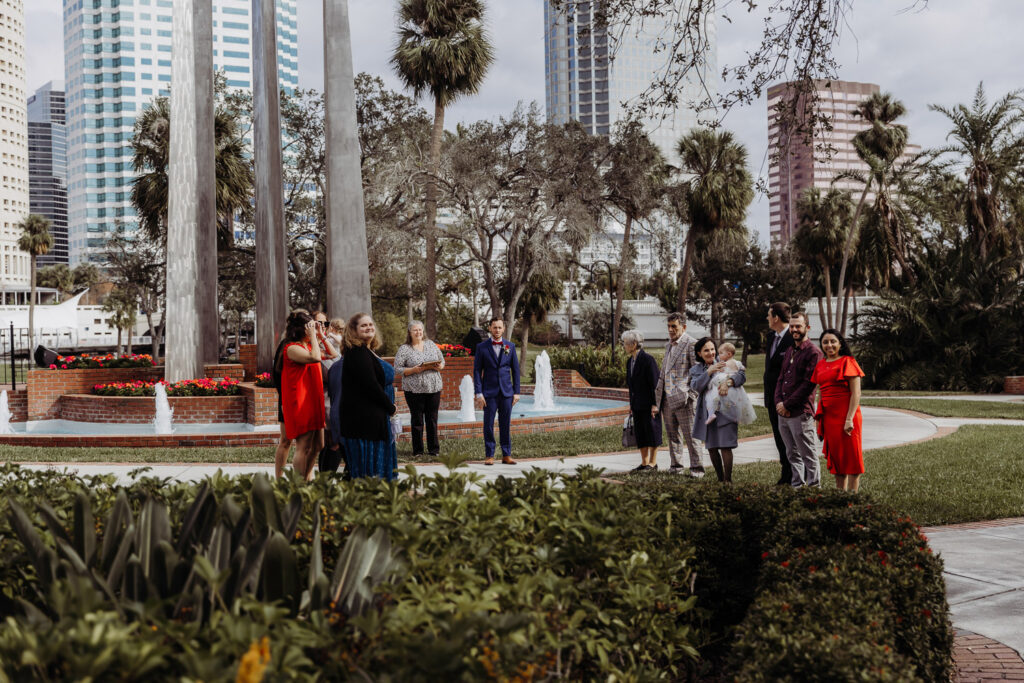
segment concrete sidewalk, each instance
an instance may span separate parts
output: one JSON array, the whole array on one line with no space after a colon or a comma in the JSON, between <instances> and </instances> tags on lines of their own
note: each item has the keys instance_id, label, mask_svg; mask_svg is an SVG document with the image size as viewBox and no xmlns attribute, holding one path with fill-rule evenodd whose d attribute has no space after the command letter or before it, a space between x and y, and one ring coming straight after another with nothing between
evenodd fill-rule
<instances>
[{"instance_id":1,"label":"concrete sidewalk","mask_svg":"<svg viewBox=\"0 0 1024 683\"><path fill-rule=\"evenodd\" d=\"M164 477L182 481L198 481L221 470L228 474L273 473L273 465L269 462L265 464L115 464L66 463L54 464L42 463L24 465L33 469L70 469L82 475L114 474L122 484L130 480L129 473L142 467L150 467L149 476ZM582 466L600 467L609 473L625 472L639 465L639 453L635 450L623 452L577 456L566 458L523 459L515 466L497 464L493 466L484 466L481 461L471 462L463 469L481 474L485 480L493 480L500 476L518 476L524 471L534 467L561 473L570 473ZM865 450L889 447L917 441L935 436L939 430L932 420L901 412L881 408L863 407L864 423L870 427L864 430L863 445ZM773 438L769 436L743 440L735 451L735 464L742 464L761 461L775 462L778 457ZM447 471L443 465L418 465L417 469L425 475ZM658 463L660 469L667 469L670 464L669 450L665 447L659 450ZM710 470L710 462L704 462L705 466Z\"/></svg>"},{"instance_id":2,"label":"concrete sidewalk","mask_svg":"<svg viewBox=\"0 0 1024 683\"><path fill-rule=\"evenodd\" d=\"M928 537L930 546L939 554L945 565L944 575L953 623L956 627L999 641L1024 655L1024 518L922 529Z\"/></svg>"}]
</instances>

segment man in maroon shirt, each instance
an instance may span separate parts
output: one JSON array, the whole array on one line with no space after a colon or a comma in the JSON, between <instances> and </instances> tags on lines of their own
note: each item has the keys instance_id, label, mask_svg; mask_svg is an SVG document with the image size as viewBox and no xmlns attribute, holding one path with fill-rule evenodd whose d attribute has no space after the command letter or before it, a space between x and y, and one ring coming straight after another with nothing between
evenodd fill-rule
<instances>
[{"instance_id":1,"label":"man in maroon shirt","mask_svg":"<svg viewBox=\"0 0 1024 683\"><path fill-rule=\"evenodd\" d=\"M785 351L781 374L774 394L780 430L792 471L792 487L797 488L803 486L818 486L820 482L818 447L813 402L815 385L811 380L814 369L823 355L814 343L807 338L810 325L805 313L793 313L790 318L789 330L795 344Z\"/></svg>"}]
</instances>

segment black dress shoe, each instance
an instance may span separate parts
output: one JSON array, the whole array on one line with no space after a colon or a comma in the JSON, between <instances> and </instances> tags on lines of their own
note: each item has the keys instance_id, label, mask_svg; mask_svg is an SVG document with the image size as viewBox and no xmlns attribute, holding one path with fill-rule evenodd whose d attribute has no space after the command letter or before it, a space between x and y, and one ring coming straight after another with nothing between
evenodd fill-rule
<instances>
[{"instance_id":1,"label":"black dress shoe","mask_svg":"<svg viewBox=\"0 0 1024 683\"><path fill-rule=\"evenodd\" d=\"M634 468L630 471L637 472L642 471L646 469L646 465L641 464L641 465Z\"/></svg>"}]
</instances>

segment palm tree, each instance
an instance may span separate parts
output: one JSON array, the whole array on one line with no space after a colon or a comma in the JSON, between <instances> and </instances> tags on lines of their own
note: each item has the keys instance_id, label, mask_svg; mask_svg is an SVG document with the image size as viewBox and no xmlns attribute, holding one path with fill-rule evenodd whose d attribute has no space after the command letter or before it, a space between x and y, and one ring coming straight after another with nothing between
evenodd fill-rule
<instances>
[{"instance_id":1,"label":"palm tree","mask_svg":"<svg viewBox=\"0 0 1024 683\"><path fill-rule=\"evenodd\" d=\"M16 225L22 232L18 240L18 248L30 254L30 291L28 333L30 345L34 343L34 311L36 296L37 260L38 256L46 254L53 247L53 238L50 232L51 222L46 217L36 214L30 214Z\"/></svg>"},{"instance_id":2,"label":"palm tree","mask_svg":"<svg viewBox=\"0 0 1024 683\"><path fill-rule=\"evenodd\" d=\"M1011 230L1006 217L1006 205L1014 195L1020 195L1020 179L1021 159L1024 155L1024 99L1019 91L1011 92L990 105L985 95L983 84L979 84L971 106L960 104L950 109L935 105L928 107L948 117L954 127L947 137L951 144L936 150L936 156L950 155L954 158L944 164L945 168L959 169L966 167L966 182L962 188L961 202L964 206L967 231L984 259L992 250L1005 250L1012 246L1021 247L1019 229Z\"/></svg>"},{"instance_id":3,"label":"palm tree","mask_svg":"<svg viewBox=\"0 0 1024 683\"><path fill-rule=\"evenodd\" d=\"M103 304L101 310L111 314L107 322L117 329L117 353L122 354L122 332L127 329L127 354L132 354L132 334L137 320L136 305L136 297L134 292L121 288L116 288L108 295Z\"/></svg>"},{"instance_id":4,"label":"palm tree","mask_svg":"<svg viewBox=\"0 0 1024 683\"><path fill-rule=\"evenodd\" d=\"M170 109L167 97L157 97L136 120L133 141L133 167L137 175L132 188L132 202L139 216L140 226L150 238L161 242L166 239L168 203L168 175L170 148ZM215 158L216 174L215 192L218 221L218 243L222 246L230 245L233 237L233 216L239 210L249 205L253 184L252 170L246 153L245 143L239 132L238 124L224 108L218 106L214 123L216 154Z\"/></svg>"},{"instance_id":5,"label":"palm tree","mask_svg":"<svg viewBox=\"0 0 1024 683\"><path fill-rule=\"evenodd\" d=\"M876 185L876 194L883 194L887 185L886 177L905 150L908 136L907 126L893 122L907 112L905 106L888 93L873 93L870 97L860 103L854 112L870 123L870 127L855 134L853 142L857 155L869 168L869 172L863 176L864 188L850 223L851 227L847 234L836 292L837 296L845 296L847 271L854 243L857 237L860 217L873 183ZM841 307L837 301L837 310Z\"/></svg>"},{"instance_id":6,"label":"palm tree","mask_svg":"<svg viewBox=\"0 0 1024 683\"><path fill-rule=\"evenodd\" d=\"M548 312L558 307L561 303L564 287L562 279L551 274L545 273L536 273L529 279L527 287L519 301L518 312L521 317L521 329L522 337L520 365L525 362L529 341L530 331L534 324L544 322Z\"/></svg>"},{"instance_id":7,"label":"palm tree","mask_svg":"<svg viewBox=\"0 0 1024 683\"><path fill-rule=\"evenodd\" d=\"M679 141L678 149L682 162L681 170L685 177L670 195L671 203L680 220L690 223L678 296L678 310L684 315L691 269L697 237L708 237L717 231L742 232L747 209L754 197L752 177L746 167L747 152L730 131L719 131L700 128L690 132Z\"/></svg>"},{"instance_id":8,"label":"palm tree","mask_svg":"<svg viewBox=\"0 0 1024 683\"><path fill-rule=\"evenodd\" d=\"M839 326L835 323L840 312L838 306L833 312L832 303L832 271L841 260L850 218L853 212L853 202L848 192L833 188L824 193L816 187L810 187L799 197L796 208L798 227L792 241L794 250L802 262L816 266L825 290L824 308L818 295L819 311L823 328Z\"/></svg>"},{"instance_id":9,"label":"palm tree","mask_svg":"<svg viewBox=\"0 0 1024 683\"><path fill-rule=\"evenodd\" d=\"M661 204L670 169L657 146L652 143L639 122L629 121L617 129L616 138L610 147L603 178L606 190L604 199L624 217L624 229L618 269L624 276L617 279L616 290L616 303L612 328L612 345L618 339L621 322L626 275L631 272L634 250L630 240L634 223L650 216Z\"/></svg>"},{"instance_id":10,"label":"palm tree","mask_svg":"<svg viewBox=\"0 0 1024 683\"><path fill-rule=\"evenodd\" d=\"M487 70L493 61L493 49L483 26L484 4L481 0L402 0L399 9L398 41L391 60L399 76L417 97L427 91L433 97L435 110L431 136L428 174L425 192L425 214L424 231L426 252L425 305L425 326L428 337L437 336L437 291L436 272L437 264L436 219L441 140L444 128L445 109L460 96L477 92Z\"/></svg>"}]
</instances>

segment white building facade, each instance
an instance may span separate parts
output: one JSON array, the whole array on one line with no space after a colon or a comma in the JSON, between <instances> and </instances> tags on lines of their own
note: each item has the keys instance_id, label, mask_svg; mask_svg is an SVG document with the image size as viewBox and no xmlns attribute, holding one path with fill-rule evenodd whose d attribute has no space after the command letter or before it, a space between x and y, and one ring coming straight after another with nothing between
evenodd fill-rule
<instances>
[{"instance_id":1,"label":"white building facade","mask_svg":"<svg viewBox=\"0 0 1024 683\"><path fill-rule=\"evenodd\" d=\"M19 223L29 214L30 206L27 107L25 65L25 40L24 7L22 0L0 0L0 176L3 180L0 184L0 247L3 256L0 262L0 289L4 298L11 291L27 291L29 287L30 256L17 248L17 241L20 235Z\"/></svg>"},{"instance_id":2,"label":"white building facade","mask_svg":"<svg viewBox=\"0 0 1024 683\"><path fill-rule=\"evenodd\" d=\"M135 119L156 96L168 95L171 75L171 0L64 0L65 73L68 147L68 210L70 263L102 262L107 237L121 225L134 230L138 221L130 200L133 181L131 138ZM252 0L213 0L214 69L225 74L229 88L252 90ZM297 0L277 0L278 71L281 88L290 91L298 87Z\"/></svg>"}]
</instances>

